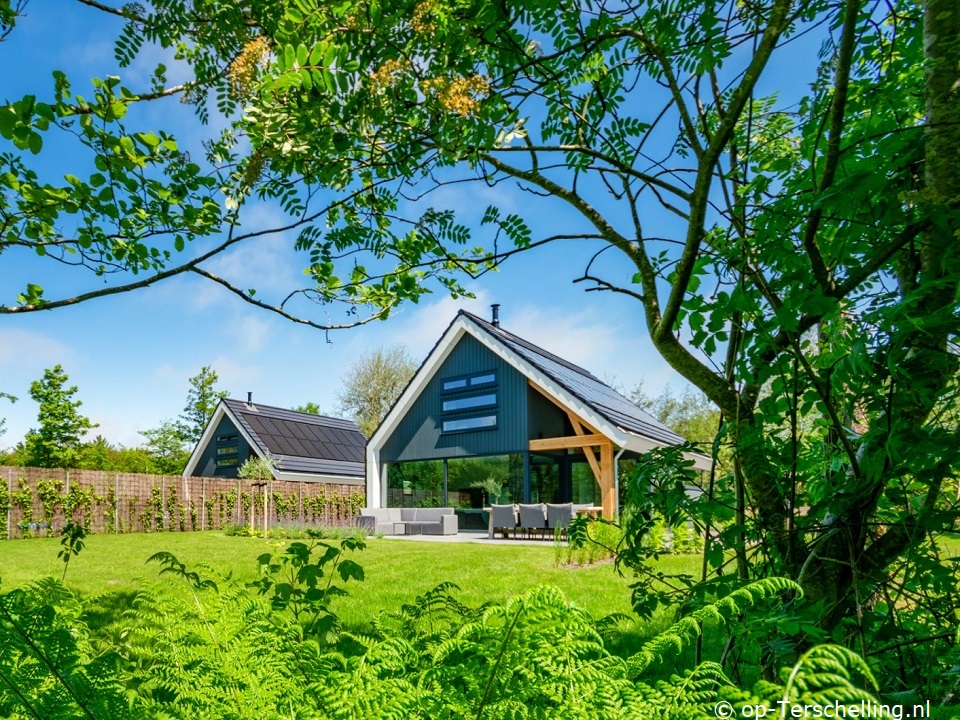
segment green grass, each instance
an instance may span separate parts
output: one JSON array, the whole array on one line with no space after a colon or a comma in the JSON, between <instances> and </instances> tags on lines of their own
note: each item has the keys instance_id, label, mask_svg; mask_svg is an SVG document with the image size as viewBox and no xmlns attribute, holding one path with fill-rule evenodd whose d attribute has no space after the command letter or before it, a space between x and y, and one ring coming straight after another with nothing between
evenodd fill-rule
<instances>
[{"instance_id":1,"label":"green grass","mask_svg":"<svg viewBox=\"0 0 960 720\"><path fill-rule=\"evenodd\" d=\"M347 627L362 629L382 610L393 610L444 581L451 581L462 589L461 600L470 605L502 600L542 584L552 584L597 618L615 612L630 613L629 578L618 577L611 562L583 568L556 568L553 545L546 541L543 547L524 545L489 545L417 542L370 539L366 549L353 558L365 569L366 581L346 585L351 597L339 600L335 609ZM221 532L89 536L84 551L70 563L65 584L85 596L111 594L100 601L108 615L123 607L138 587L137 577L152 581L157 578L158 566L145 564L147 557L160 550L171 552L189 567L204 563L247 582L256 578L256 557L283 541L224 536ZM61 577L64 564L56 557L60 547L58 539L35 539L0 541L0 589L7 590L47 576ZM661 562L665 571L699 572L699 558L692 556L666 556ZM665 617L644 628L644 636L669 620Z\"/></svg>"}]
</instances>

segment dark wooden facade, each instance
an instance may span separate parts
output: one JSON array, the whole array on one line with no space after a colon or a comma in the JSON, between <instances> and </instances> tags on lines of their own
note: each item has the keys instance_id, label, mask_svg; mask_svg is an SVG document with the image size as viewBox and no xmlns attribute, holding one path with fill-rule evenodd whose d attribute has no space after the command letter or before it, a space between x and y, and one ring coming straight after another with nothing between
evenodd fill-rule
<instances>
[{"instance_id":1,"label":"dark wooden facade","mask_svg":"<svg viewBox=\"0 0 960 720\"><path fill-rule=\"evenodd\" d=\"M383 447L381 461L389 462L496 455L526 452L528 443L527 383L525 377L473 337L465 335L452 350L438 371L420 394ZM442 413L443 398L471 395L494 390L497 396L496 428L460 432L444 433L442 427L443 419L476 416L479 412ZM443 382L452 378L467 377L489 372L496 373L496 385L475 392L443 393Z\"/></svg>"},{"instance_id":2,"label":"dark wooden facade","mask_svg":"<svg viewBox=\"0 0 960 720\"><path fill-rule=\"evenodd\" d=\"M220 421L211 439L203 450L201 457L194 470L193 476L198 476L224 478L237 478L239 468L251 455L251 448L229 417L223 416ZM234 448L236 452L230 452Z\"/></svg>"}]
</instances>

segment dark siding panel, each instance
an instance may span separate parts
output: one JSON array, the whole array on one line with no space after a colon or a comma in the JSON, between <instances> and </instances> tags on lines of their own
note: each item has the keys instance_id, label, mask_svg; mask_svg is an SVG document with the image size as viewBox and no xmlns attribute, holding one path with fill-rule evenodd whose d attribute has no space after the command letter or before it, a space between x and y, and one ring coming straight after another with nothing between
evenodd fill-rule
<instances>
[{"instance_id":1,"label":"dark siding panel","mask_svg":"<svg viewBox=\"0 0 960 720\"><path fill-rule=\"evenodd\" d=\"M536 390L528 386L529 429L528 434L529 439L557 437L562 437L574 434L565 412Z\"/></svg>"},{"instance_id":2,"label":"dark siding panel","mask_svg":"<svg viewBox=\"0 0 960 720\"><path fill-rule=\"evenodd\" d=\"M224 417L220 422L208 445L203 449L203 453L194 471L194 476L229 478L237 478L239 466L243 464L250 456L250 448L239 431L228 418ZM226 434L236 434L238 446L238 463L236 467L222 468L216 468L216 457L217 437Z\"/></svg>"},{"instance_id":3,"label":"dark siding panel","mask_svg":"<svg viewBox=\"0 0 960 720\"><path fill-rule=\"evenodd\" d=\"M381 458L384 462L522 452L528 448L527 403L527 382L525 377L490 351L473 337L466 335L459 342L417 399L383 447ZM442 380L457 376L479 373L495 369L498 377L498 427L494 429L444 435L440 434Z\"/></svg>"}]
</instances>

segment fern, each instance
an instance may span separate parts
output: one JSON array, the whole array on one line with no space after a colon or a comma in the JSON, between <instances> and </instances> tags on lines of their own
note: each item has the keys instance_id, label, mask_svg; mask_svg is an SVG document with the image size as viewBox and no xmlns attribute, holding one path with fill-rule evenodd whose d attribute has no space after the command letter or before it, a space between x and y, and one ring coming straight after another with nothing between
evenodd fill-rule
<instances>
[{"instance_id":1,"label":"fern","mask_svg":"<svg viewBox=\"0 0 960 720\"><path fill-rule=\"evenodd\" d=\"M80 620L81 605L72 593L55 580L47 579L26 588L0 596L0 672L0 716L7 718L34 718L40 720L72 720L76 718L91 720L111 720L132 717L124 701L119 676L119 658L116 653L96 654L91 646L85 626Z\"/></svg>"},{"instance_id":2,"label":"fern","mask_svg":"<svg viewBox=\"0 0 960 720\"><path fill-rule=\"evenodd\" d=\"M802 596L802 588L789 579L773 577L756 581L739 588L715 603L703 607L681 619L670 628L646 644L628 663L630 675L636 677L656 661L667 655L680 652L701 633L702 622L709 621L722 625L763 601L779 597L789 592Z\"/></svg>"},{"instance_id":3,"label":"fern","mask_svg":"<svg viewBox=\"0 0 960 720\"><path fill-rule=\"evenodd\" d=\"M782 683L760 682L751 690L735 687L715 662L671 673L666 659L696 637L701 623L737 621L748 610L798 589L787 580L767 580L749 585L677 622L627 661L610 653L607 647L622 616L597 622L553 587L539 587L504 603L470 607L458 600L456 586L444 583L394 612L382 612L370 633L341 633L332 645L286 606L206 567L189 570L172 555L160 552L153 558L164 566L159 583L143 585L123 619L123 632L93 639L83 620L83 603L53 579L0 597L0 717L52 720L135 718L353 720L602 720L670 719L699 720L715 717L715 702L725 700L737 707L776 707L779 702L816 704L872 702L875 683L866 662L847 650L827 645L810 650L782 674ZM330 578L336 576L333 548L324 545ZM313 566L302 547L300 568Z\"/></svg>"}]
</instances>

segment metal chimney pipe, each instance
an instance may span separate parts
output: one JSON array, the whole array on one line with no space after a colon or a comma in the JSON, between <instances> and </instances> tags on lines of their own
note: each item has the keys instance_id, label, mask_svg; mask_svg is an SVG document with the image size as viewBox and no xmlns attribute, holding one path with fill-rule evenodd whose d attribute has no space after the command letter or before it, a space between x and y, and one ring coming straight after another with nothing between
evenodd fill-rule
<instances>
[{"instance_id":1,"label":"metal chimney pipe","mask_svg":"<svg viewBox=\"0 0 960 720\"><path fill-rule=\"evenodd\" d=\"M252 404L252 392L248 392L247 395L248 395L247 404L253 405Z\"/></svg>"},{"instance_id":2,"label":"metal chimney pipe","mask_svg":"<svg viewBox=\"0 0 960 720\"><path fill-rule=\"evenodd\" d=\"M500 303L495 303L491 305L492 313L492 325L497 328L501 327L500 326L499 313Z\"/></svg>"}]
</instances>

